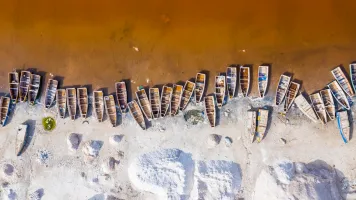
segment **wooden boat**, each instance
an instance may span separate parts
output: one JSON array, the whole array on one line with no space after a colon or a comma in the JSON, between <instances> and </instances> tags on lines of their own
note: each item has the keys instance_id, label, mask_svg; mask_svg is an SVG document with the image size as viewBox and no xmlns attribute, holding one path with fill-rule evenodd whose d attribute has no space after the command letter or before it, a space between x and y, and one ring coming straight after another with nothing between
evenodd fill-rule
<instances>
[{"instance_id":1,"label":"wooden boat","mask_svg":"<svg viewBox=\"0 0 356 200\"><path fill-rule=\"evenodd\" d=\"M256 137L257 142L260 143L264 137L266 132L268 123L268 119L269 111L265 109L259 109L258 112L257 122Z\"/></svg>"},{"instance_id":2,"label":"wooden boat","mask_svg":"<svg viewBox=\"0 0 356 200\"><path fill-rule=\"evenodd\" d=\"M312 107L303 95L302 93L295 98L295 101L294 101L297 106L302 112L305 115L314 122L316 123L318 120L318 118L314 111L314 109Z\"/></svg>"},{"instance_id":3,"label":"wooden boat","mask_svg":"<svg viewBox=\"0 0 356 200\"><path fill-rule=\"evenodd\" d=\"M127 111L127 94L126 83L123 81L119 82L117 82L115 83L116 93L116 97L122 113L126 113Z\"/></svg>"},{"instance_id":4,"label":"wooden boat","mask_svg":"<svg viewBox=\"0 0 356 200\"><path fill-rule=\"evenodd\" d=\"M99 90L93 92L93 109L96 117L99 123L103 121L104 113L104 107L103 92Z\"/></svg>"},{"instance_id":5,"label":"wooden boat","mask_svg":"<svg viewBox=\"0 0 356 200\"><path fill-rule=\"evenodd\" d=\"M17 103L19 91L19 76L17 72L11 72L8 74L9 80L9 91L11 99L13 103Z\"/></svg>"},{"instance_id":6,"label":"wooden boat","mask_svg":"<svg viewBox=\"0 0 356 200\"><path fill-rule=\"evenodd\" d=\"M332 94L339 104L344 108L349 110L350 108L349 102L345 94L342 90L340 86L336 80L335 80L328 84L329 89L330 89Z\"/></svg>"},{"instance_id":7,"label":"wooden boat","mask_svg":"<svg viewBox=\"0 0 356 200\"><path fill-rule=\"evenodd\" d=\"M225 89L226 85L225 80L225 76L220 75L215 77L215 95L217 103L217 107L220 108L221 108L224 102L225 96Z\"/></svg>"},{"instance_id":8,"label":"wooden boat","mask_svg":"<svg viewBox=\"0 0 356 200\"><path fill-rule=\"evenodd\" d=\"M41 76L36 74L31 74L31 81L29 87L28 96L28 100L31 105L34 105L36 101L40 86L41 78Z\"/></svg>"},{"instance_id":9,"label":"wooden boat","mask_svg":"<svg viewBox=\"0 0 356 200\"><path fill-rule=\"evenodd\" d=\"M19 92L20 102L25 102L27 99L28 92L29 90L29 86L31 82L31 72L27 71L21 71L20 82L19 88Z\"/></svg>"},{"instance_id":10,"label":"wooden boat","mask_svg":"<svg viewBox=\"0 0 356 200\"><path fill-rule=\"evenodd\" d=\"M300 84L292 81L291 82L287 91L286 96L286 100L284 106L284 111L287 112L288 112L288 111L293 103L298 93L300 88Z\"/></svg>"},{"instance_id":11,"label":"wooden boat","mask_svg":"<svg viewBox=\"0 0 356 200\"><path fill-rule=\"evenodd\" d=\"M331 72L334 77L337 81L346 94L350 97L353 97L355 94L346 76L340 67L336 67L335 69L331 70Z\"/></svg>"},{"instance_id":12,"label":"wooden boat","mask_svg":"<svg viewBox=\"0 0 356 200\"><path fill-rule=\"evenodd\" d=\"M350 71L351 81L353 88L353 89L356 93L356 63L352 63L354 64L350 64Z\"/></svg>"},{"instance_id":13,"label":"wooden boat","mask_svg":"<svg viewBox=\"0 0 356 200\"><path fill-rule=\"evenodd\" d=\"M60 117L63 118L65 118L67 107L67 95L65 89L58 89L56 93L57 105L58 112Z\"/></svg>"},{"instance_id":14,"label":"wooden boat","mask_svg":"<svg viewBox=\"0 0 356 200\"><path fill-rule=\"evenodd\" d=\"M186 83L185 83L182 95L182 98L180 104L180 110L184 110L187 106L189 103L192 96L193 92L195 88L195 83L194 83L190 81L186 81Z\"/></svg>"},{"instance_id":15,"label":"wooden boat","mask_svg":"<svg viewBox=\"0 0 356 200\"><path fill-rule=\"evenodd\" d=\"M265 96L267 89L269 78L269 66L259 66L258 71L258 87L259 95L262 99Z\"/></svg>"},{"instance_id":16,"label":"wooden boat","mask_svg":"<svg viewBox=\"0 0 356 200\"><path fill-rule=\"evenodd\" d=\"M27 125L19 125L17 128L16 143L15 148L15 152L17 156L20 156L25 146L27 137Z\"/></svg>"},{"instance_id":17,"label":"wooden boat","mask_svg":"<svg viewBox=\"0 0 356 200\"><path fill-rule=\"evenodd\" d=\"M161 100L161 117L165 117L167 114L168 110L169 110L172 97L173 88L165 85L165 87L164 85L162 89Z\"/></svg>"},{"instance_id":18,"label":"wooden boat","mask_svg":"<svg viewBox=\"0 0 356 200\"><path fill-rule=\"evenodd\" d=\"M283 74L280 77L279 82L277 88L275 100L275 103L278 107L278 105L282 104L286 94L289 87L290 81L291 81L291 77Z\"/></svg>"},{"instance_id":19,"label":"wooden boat","mask_svg":"<svg viewBox=\"0 0 356 200\"><path fill-rule=\"evenodd\" d=\"M160 98L159 89L157 88L150 88L149 91L149 96L150 102L152 113L153 119L157 119L160 118Z\"/></svg>"},{"instance_id":20,"label":"wooden boat","mask_svg":"<svg viewBox=\"0 0 356 200\"><path fill-rule=\"evenodd\" d=\"M136 96L138 100L138 102L145 116L149 121L153 118L152 113L152 111L149 100L146 93L145 89L141 88L143 89L140 89L136 92Z\"/></svg>"},{"instance_id":21,"label":"wooden boat","mask_svg":"<svg viewBox=\"0 0 356 200\"><path fill-rule=\"evenodd\" d=\"M231 99L235 97L235 94L237 82L237 68L235 67L227 67L226 80L227 91L228 93L229 99Z\"/></svg>"},{"instance_id":22,"label":"wooden boat","mask_svg":"<svg viewBox=\"0 0 356 200\"><path fill-rule=\"evenodd\" d=\"M137 100L134 100L130 102L129 101L128 106L129 110L132 116L138 124L143 130L146 130L146 126L142 111L141 110L139 106L136 101Z\"/></svg>"},{"instance_id":23,"label":"wooden boat","mask_svg":"<svg viewBox=\"0 0 356 200\"><path fill-rule=\"evenodd\" d=\"M81 117L85 119L87 115L88 109L88 104L89 104L87 88L83 87L81 88L77 88L77 95L78 99L79 109L81 116Z\"/></svg>"},{"instance_id":24,"label":"wooden boat","mask_svg":"<svg viewBox=\"0 0 356 200\"><path fill-rule=\"evenodd\" d=\"M115 102L114 97L113 95L109 95L104 97L104 102L106 110L107 116L109 117L110 121L114 128L117 124L117 115L116 106Z\"/></svg>"},{"instance_id":25,"label":"wooden boat","mask_svg":"<svg viewBox=\"0 0 356 200\"><path fill-rule=\"evenodd\" d=\"M67 100L67 104L69 116L70 116L72 120L75 120L76 116L77 104L77 100L76 89L74 88L67 88L66 91Z\"/></svg>"},{"instance_id":26,"label":"wooden boat","mask_svg":"<svg viewBox=\"0 0 356 200\"><path fill-rule=\"evenodd\" d=\"M247 113L248 118L247 121L248 132L250 136L251 142L253 143L255 139L256 133L257 116L257 112L252 110L249 110Z\"/></svg>"},{"instance_id":27,"label":"wooden boat","mask_svg":"<svg viewBox=\"0 0 356 200\"><path fill-rule=\"evenodd\" d=\"M344 142L344 143L348 143L348 142L350 139L350 123L348 113L345 109L345 111L340 111L336 113L337 123L340 134Z\"/></svg>"},{"instance_id":28,"label":"wooden boat","mask_svg":"<svg viewBox=\"0 0 356 200\"><path fill-rule=\"evenodd\" d=\"M214 96L210 95L211 96L207 96L204 98L205 110L207 117L212 128L216 126L216 116L215 103Z\"/></svg>"},{"instance_id":29,"label":"wooden boat","mask_svg":"<svg viewBox=\"0 0 356 200\"><path fill-rule=\"evenodd\" d=\"M327 116L325 106L323 103L322 99L319 93L315 93L310 95L311 103L314 109L314 110L317 114L322 124L326 124L327 120Z\"/></svg>"},{"instance_id":30,"label":"wooden boat","mask_svg":"<svg viewBox=\"0 0 356 200\"><path fill-rule=\"evenodd\" d=\"M329 117L330 120L334 120L336 112L335 105L332 94L330 89L323 89L325 90L321 90L320 93L321 96L326 109L326 112Z\"/></svg>"},{"instance_id":31,"label":"wooden boat","mask_svg":"<svg viewBox=\"0 0 356 200\"><path fill-rule=\"evenodd\" d=\"M12 100L8 97L1 97L0 102L0 117L1 125L4 126L5 126L7 121L10 107L11 101Z\"/></svg>"},{"instance_id":32,"label":"wooden boat","mask_svg":"<svg viewBox=\"0 0 356 200\"><path fill-rule=\"evenodd\" d=\"M240 68L240 72L239 76L240 88L241 92L245 98L246 96L247 98L248 94L250 85L250 68L248 67L241 66Z\"/></svg>"},{"instance_id":33,"label":"wooden boat","mask_svg":"<svg viewBox=\"0 0 356 200\"><path fill-rule=\"evenodd\" d=\"M45 108L47 108L47 109L51 107L53 103L55 98L58 85L58 81L53 79L49 79L47 84L45 98Z\"/></svg>"},{"instance_id":34,"label":"wooden boat","mask_svg":"<svg viewBox=\"0 0 356 200\"><path fill-rule=\"evenodd\" d=\"M197 73L195 81L195 99L196 103L200 103L204 93L206 81L206 75L202 73Z\"/></svg>"},{"instance_id":35,"label":"wooden boat","mask_svg":"<svg viewBox=\"0 0 356 200\"><path fill-rule=\"evenodd\" d=\"M183 91L183 86L179 85L174 85L173 87L173 91L172 96L170 110L171 116L173 116L177 115L179 110L179 106L180 104Z\"/></svg>"}]
</instances>

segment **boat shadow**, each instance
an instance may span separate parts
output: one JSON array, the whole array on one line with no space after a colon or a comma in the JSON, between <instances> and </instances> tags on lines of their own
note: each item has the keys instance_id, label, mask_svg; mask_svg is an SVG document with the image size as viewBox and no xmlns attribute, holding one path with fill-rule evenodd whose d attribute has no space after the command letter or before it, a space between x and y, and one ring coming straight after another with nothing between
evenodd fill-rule
<instances>
[{"instance_id":1,"label":"boat shadow","mask_svg":"<svg viewBox=\"0 0 356 200\"><path fill-rule=\"evenodd\" d=\"M23 123L23 124L29 126L27 127L27 131L26 133L24 146L20 152L19 152L18 156L19 156L27 150L27 149L30 145L35 133L36 124L36 120L28 120Z\"/></svg>"},{"instance_id":2,"label":"boat shadow","mask_svg":"<svg viewBox=\"0 0 356 200\"><path fill-rule=\"evenodd\" d=\"M267 110L268 110L268 117L266 131L263 138L262 139L266 138L266 137L268 134L271 127L272 122L273 108L272 106L264 106L263 108Z\"/></svg>"},{"instance_id":3,"label":"boat shadow","mask_svg":"<svg viewBox=\"0 0 356 200\"><path fill-rule=\"evenodd\" d=\"M8 116L8 117L6 121L5 126L11 123L12 120L15 114L16 109L16 105L18 105L11 102L9 107Z\"/></svg>"},{"instance_id":4,"label":"boat shadow","mask_svg":"<svg viewBox=\"0 0 356 200\"><path fill-rule=\"evenodd\" d=\"M351 141L353 137L354 124L353 123L354 121L352 115L350 111L347 111L349 122L350 126L349 141Z\"/></svg>"}]
</instances>

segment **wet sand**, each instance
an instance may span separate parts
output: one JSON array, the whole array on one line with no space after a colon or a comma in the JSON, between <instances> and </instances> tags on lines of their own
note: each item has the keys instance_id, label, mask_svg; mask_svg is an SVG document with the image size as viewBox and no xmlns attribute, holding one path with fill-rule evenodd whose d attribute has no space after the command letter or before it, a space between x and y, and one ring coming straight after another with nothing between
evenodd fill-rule
<instances>
[{"instance_id":1,"label":"wet sand","mask_svg":"<svg viewBox=\"0 0 356 200\"><path fill-rule=\"evenodd\" d=\"M303 86L309 93L324 86L333 79L329 70L342 63L348 71L348 64L356 59L356 40L354 35L356 28L353 17L356 6L356 1L337 1L329 0L285 2L281 0L261 1L254 0L250 1L235 0L223 1L214 4L200 1L191 2L187 0L174 1L130 1L124 2L104 0L93 2L64 0L56 3L38 0L30 1L19 0L3 3L0 15L0 91L8 91L7 73L14 69L34 69L47 73L46 80L52 75L62 77L62 86L93 84L91 89L108 88L108 92L114 92L114 82L123 79L130 79L132 90L139 85L150 86L187 80L194 77L197 72L205 70L209 73L209 92L213 91L213 77L220 72L224 72L229 64L251 64L253 69L253 77L252 92L257 95L256 79L258 64L267 63L272 64L272 76L269 94L273 94L280 74L286 72L293 73L295 78L303 81Z\"/></svg>"}]
</instances>

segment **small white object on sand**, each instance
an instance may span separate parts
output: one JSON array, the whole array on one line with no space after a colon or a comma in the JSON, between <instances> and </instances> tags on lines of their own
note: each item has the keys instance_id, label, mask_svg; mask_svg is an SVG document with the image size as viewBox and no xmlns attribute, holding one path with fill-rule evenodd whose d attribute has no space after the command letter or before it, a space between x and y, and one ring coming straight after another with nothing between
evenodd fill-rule
<instances>
[{"instance_id":1,"label":"small white object on sand","mask_svg":"<svg viewBox=\"0 0 356 200\"><path fill-rule=\"evenodd\" d=\"M208 137L207 143L210 147L214 147L218 145L220 143L221 137L220 135L214 134L210 134Z\"/></svg>"},{"instance_id":2,"label":"small white object on sand","mask_svg":"<svg viewBox=\"0 0 356 200\"><path fill-rule=\"evenodd\" d=\"M225 144L228 148L229 147L231 146L233 142L232 138L231 138L227 136L223 139L225 140Z\"/></svg>"}]
</instances>

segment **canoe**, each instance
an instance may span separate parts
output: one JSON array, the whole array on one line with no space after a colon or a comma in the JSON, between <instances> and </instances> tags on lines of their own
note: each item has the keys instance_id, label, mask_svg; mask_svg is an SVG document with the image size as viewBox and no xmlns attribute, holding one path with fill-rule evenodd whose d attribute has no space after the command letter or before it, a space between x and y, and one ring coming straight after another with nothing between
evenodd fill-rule
<instances>
[{"instance_id":1,"label":"canoe","mask_svg":"<svg viewBox=\"0 0 356 200\"><path fill-rule=\"evenodd\" d=\"M291 77L283 74L280 77L276 92L275 103L277 106L281 104L282 104L288 89L291 79Z\"/></svg>"},{"instance_id":2,"label":"canoe","mask_svg":"<svg viewBox=\"0 0 356 200\"><path fill-rule=\"evenodd\" d=\"M53 79L49 79L47 84L45 96L45 108L47 108L47 109L51 107L53 103L55 98L58 85L58 81Z\"/></svg>"},{"instance_id":3,"label":"canoe","mask_svg":"<svg viewBox=\"0 0 356 200\"><path fill-rule=\"evenodd\" d=\"M88 109L88 104L89 104L87 88L83 87L81 88L77 88L77 93L79 108L80 113L81 117L85 119L87 115Z\"/></svg>"},{"instance_id":4,"label":"canoe","mask_svg":"<svg viewBox=\"0 0 356 200\"><path fill-rule=\"evenodd\" d=\"M183 91L183 86L179 85L174 85L173 87L173 91L172 96L170 109L171 116L173 116L177 115L179 110L179 106L180 104Z\"/></svg>"},{"instance_id":5,"label":"canoe","mask_svg":"<svg viewBox=\"0 0 356 200\"><path fill-rule=\"evenodd\" d=\"M352 63L354 64L350 64L350 73L352 86L354 91L356 92L356 63Z\"/></svg>"},{"instance_id":6,"label":"canoe","mask_svg":"<svg viewBox=\"0 0 356 200\"><path fill-rule=\"evenodd\" d=\"M227 67L226 79L226 83L228 95L229 99L231 99L235 97L235 94L237 82L237 68L235 67Z\"/></svg>"},{"instance_id":7,"label":"canoe","mask_svg":"<svg viewBox=\"0 0 356 200\"><path fill-rule=\"evenodd\" d=\"M259 66L258 71L258 89L260 98L264 98L265 95L267 91L267 89L269 78L269 66Z\"/></svg>"},{"instance_id":8,"label":"canoe","mask_svg":"<svg viewBox=\"0 0 356 200\"><path fill-rule=\"evenodd\" d=\"M215 127L216 125L216 116L215 103L214 96L210 95L204 98L204 102L206 115L208 119L211 126L211 127Z\"/></svg>"},{"instance_id":9,"label":"canoe","mask_svg":"<svg viewBox=\"0 0 356 200\"><path fill-rule=\"evenodd\" d=\"M258 112L257 121L256 138L257 142L260 143L264 137L265 135L268 123L268 119L269 111L265 109L259 109Z\"/></svg>"},{"instance_id":10,"label":"canoe","mask_svg":"<svg viewBox=\"0 0 356 200\"><path fill-rule=\"evenodd\" d=\"M348 110L350 109L349 101L348 100L345 94L336 80L335 80L328 84L329 89L330 89L332 94L339 104L344 108Z\"/></svg>"},{"instance_id":11,"label":"canoe","mask_svg":"<svg viewBox=\"0 0 356 200\"><path fill-rule=\"evenodd\" d=\"M56 93L57 105L58 112L60 117L63 118L65 118L67 107L67 97L66 99L67 95L65 89L58 89Z\"/></svg>"},{"instance_id":12,"label":"canoe","mask_svg":"<svg viewBox=\"0 0 356 200\"><path fill-rule=\"evenodd\" d=\"M152 115L152 111L149 100L146 93L145 89L140 89L136 92L136 96L138 100L138 102L143 112L143 113L147 119L148 120L150 121L153 117Z\"/></svg>"},{"instance_id":13,"label":"canoe","mask_svg":"<svg viewBox=\"0 0 356 200\"><path fill-rule=\"evenodd\" d=\"M31 81L29 86L28 97L29 104L34 105L36 101L40 86L41 78L41 76L36 74L31 74Z\"/></svg>"},{"instance_id":14,"label":"canoe","mask_svg":"<svg viewBox=\"0 0 356 200\"><path fill-rule=\"evenodd\" d=\"M313 93L315 94L311 94L310 97L311 103L313 107L315 112L319 118L322 124L326 124L327 120L327 116L325 106L319 93Z\"/></svg>"},{"instance_id":15,"label":"canoe","mask_svg":"<svg viewBox=\"0 0 356 200\"><path fill-rule=\"evenodd\" d=\"M284 111L287 112L288 112L288 111L293 103L295 99L298 94L300 88L300 84L292 81L291 82L288 89L286 94L286 98L284 106Z\"/></svg>"},{"instance_id":16,"label":"canoe","mask_svg":"<svg viewBox=\"0 0 356 200\"><path fill-rule=\"evenodd\" d=\"M109 95L104 97L104 102L106 110L106 113L109 118L112 125L114 128L117 124L117 115L116 106L115 102L114 97L113 95Z\"/></svg>"},{"instance_id":17,"label":"canoe","mask_svg":"<svg viewBox=\"0 0 356 200\"><path fill-rule=\"evenodd\" d=\"M127 104L129 109L129 111L132 116L138 124L143 130L146 130L146 126L143 114L139 106L136 101L137 100L134 100L132 101Z\"/></svg>"},{"instance_id":18,"label":"canoe","mask_svg":"<svg viewBox=\"0 0 356 200\"><path fill-rule=\"evenodd\" d=\"M305 115L315 123L318 121L318 118L314 111L314 110L307 100L306 99L302 93L295 98L295 103L297 106L302 112Z\"/></svg>"},{"instance_id":19,"label":"canoe","mask_svg":"<svg viewBox=\"0 0 356 200\"><path fill-rule=\"evenodd\" d=\"M161 100L161 117L165 117L167 114L168 110L169 110L172 97L173 88L165 85L165 87L164 85L162 89Z\"/></svg>"},{"instance_id":20,"label":"canoe","mask_svg":"<svg viewBox=\"0 0 356 200\"><path fill-rule=\"evenodd\" d=\"M344 143L348 143L348 142L350 139L350 123L348 113L345 109L345 111L340 111L336 113L337 123L340 134L344 142Z\"/></svg>"},{"instance_id":21,"label":"canoe","mask_svg":"<svg viewBox=\"0 0 356 200\"><path fill-rule=\"evenodd\" d=\"M249 133L251 142L253 143L255 139L256 133L257 116L257 112L255 111L247 111L247 117L248 117L247 121L248 133Z\"/></svg>"},{"instance_id":22,"label":"canoe","mask_svg":"<svg viewBox=\"0 0 356 200\"><path fill-rule=\"evenodd\" d=\"M9 82L9 91L11 99L13 103L17 103L19 91L19 76L17 72L11 72L8 74Z\"/></svg>"},{"instance_id":23,"label":"canoe","mask_svg":"<svg viewBox=\"0 0 356 200\"><path fill-rule=\"evenodd\" d=\"M340 67L336 67L335 69L331 70L331 72L334 77L344 91L349 97L353 97L355 94L348 80L348 79Z\"/></svg>"},{"instance_id":24,"label":"canoe","mask_svg":"<svg viewBox=\"0 0 356 200\"><path fill-rule=\"evenodd\" d=\"M99 123L103 121L104 111L104 105L103 96L103 92L98 90L93 92L93 109L96 117Z\"/></svg>"},{"instance_id":25,"label":"canoe","mask_svg":"<svg viewBox=\"0 0 356 200\"><path fill-rule=\"evenodd\" d=\"M127 111L127 94L126 83L123 81L119 82L117 82L115 83L116 93L116 97L122 113L126 113Z\"/></svg>"},{"instance_id":26,"label":"canoe","mask_svg":"<svg viewBox=\"0 0 356 200\"><path fill-rule=\"evenodd\" d=\"M20 156L24 148L26 143L27 133L27 125L19 125L17 128L16 143L15 148L15 152L17 156Z\"/></svg>"},{"instance_id":27,"label":"canoe","mask_svg":"<svg viewBox=\"0 0 356 200\"><path fill-rule=\"evenodd\" d=\"M327 114L330 120L334 120L336 112L335 105L332 94L330 89L323 89L325 90L321 90L320 93L321 96L326 109Z\"/></svg>"},{"instance_id":28,"label":"canoe","mask_svg":"<svg viewBox=\"0 0 356 200\"><path fill-rule=\"evenodd\" d=\"M74 88L68 88L66 89L67 103L68 111L69 115L72 120L75 120L76 116L77 104L77 100L76 89Z\"/></svg>"},{"instance_id":29,"label":"canoe","mask_svg":"<svg viewBox=\"0 0 356 200\"><path fill-rule=\"evenodd\" d=\"M149 91L149 96L150 102L152 113L153 119L157 119L160 118L160 99L159 88L150 88Z\"/></svg>"},{"instance_id":30,"label":"canoe","mask_svg":"<svg viewBox=\"0 0 356 200\"><path fill-rule=\"evenodd\" d=\"M20 80L19 90L19 94L20 102L25 102L27 99L28 92L29 90L29 86L31 82L31 72L27 71L21 71Z\"/></svg>"},{"instance_id":31,"label":"canoe","mask_svg":"<svg viewBox=\"0 0 356 200\"><path fill-rule=\"evenodd\" d=\"M0 102L0 121L2 126L5 126L8 118L9 112L11 101L12 100L8 97L1 97Z\"/></svg>"},{"instance_id":32,"label":"canoe","mask_svg":"<svg viewBox=\"0 0 356 200\"><path fill-rule=\"evenodd\" d=\"M186 81L186 83L185 83L182 95L182 98L180 104L180 110L184 110L187 106L189 103L195 88L195 83L194 83L190 81Z\"/></svg>"},{"instance_id":33,"label":"canoe","mask_svg":"<svg viewBox=\"0 0 356 200\"><path fill-rule=\"evenodd\" d=\"M225 89L226 85L225 80L225 76L220 75L215 77L215 95L217 103L217 107L220 108L221 108L224 102L225 96Z\"/></svg>"},{"instance_id":34,"label":"canoe","mask_svg":"<svg viewBox=\"0 0 356 200\"><path fill-rule=\"evenodd\" d=\"M240 90L244 97L247 97L248 95L250 84L250 68L248 67L241 66L240 69L239 80L240 84Z\"/></svg>"},{"instance_id":35,"label":"canoe","mask_svg":"<svg viewBox=\"0 0 356 200\"><path fill-rule=\"evenodd\" d=\"M196 103L200 103L204 93L206 81L206 75L202 73L197 73L195 81L195 99Z\"/></svg>"}]
</instances>

